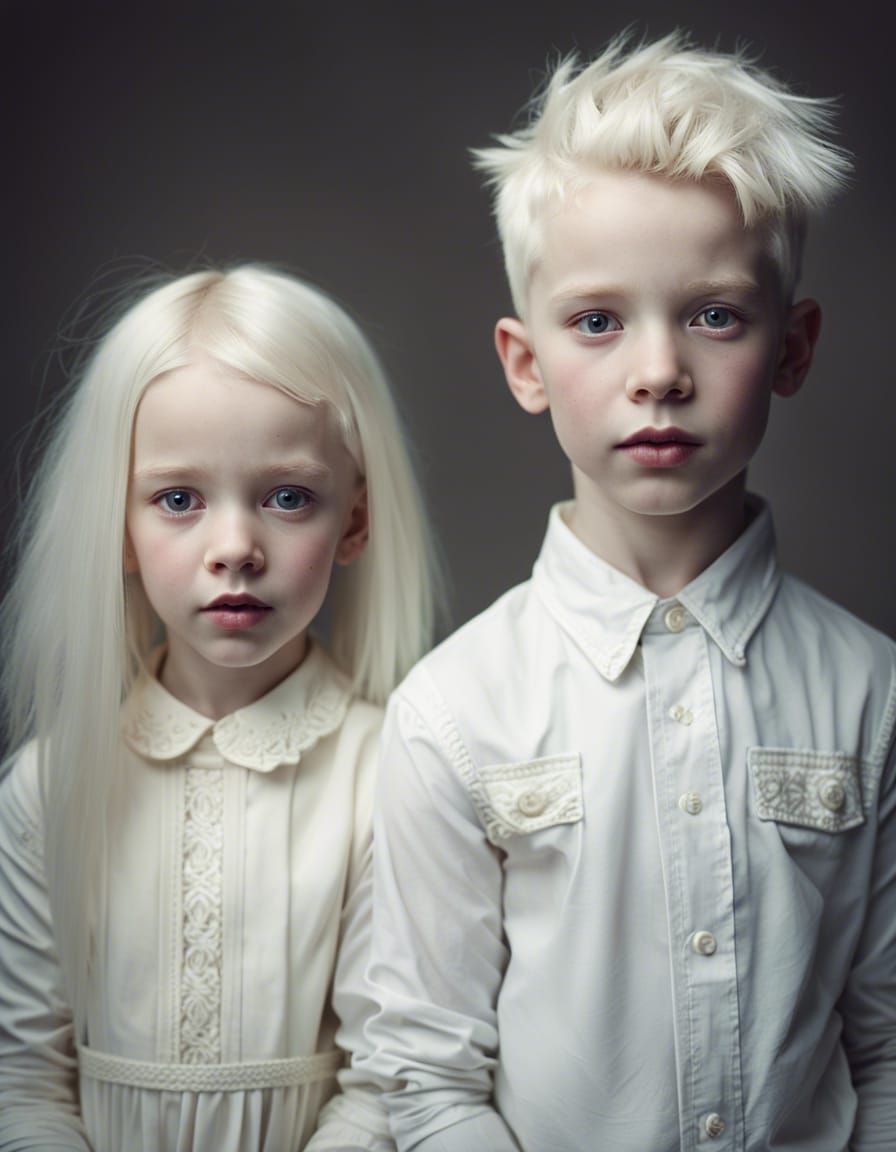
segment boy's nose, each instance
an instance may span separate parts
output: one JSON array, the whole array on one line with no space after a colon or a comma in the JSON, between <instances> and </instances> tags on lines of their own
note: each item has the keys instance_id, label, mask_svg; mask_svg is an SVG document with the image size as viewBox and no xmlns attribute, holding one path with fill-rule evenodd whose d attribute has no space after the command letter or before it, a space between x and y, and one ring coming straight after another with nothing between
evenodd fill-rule
<instances>
[{"instance_id":1,"label":"boy's nose","mask_svg":"<svg viewBox=\"0 0 896 1152\"><path fill-rule=\"evenodd\" d=\"M686 399L693 393L693 380L683 365L674 341L667 337L656 337L645 342L636 361L632 364L626 380L626 392L629 398L635 402L652 399Z\"/></svg>"},{"instance_id":2,"label":"boy's nose","mask_svg":"<svg viewBox=\"0 0 896 1152\"><path fill-rule=\"evenodd\" d=\"M210 571L222 570L258 572L264 568L264 554L257 536L247 518L239 514L229 514L217 518L209 524L211 531L204 557L205 567Z\"/></svg>"}]
</instances>

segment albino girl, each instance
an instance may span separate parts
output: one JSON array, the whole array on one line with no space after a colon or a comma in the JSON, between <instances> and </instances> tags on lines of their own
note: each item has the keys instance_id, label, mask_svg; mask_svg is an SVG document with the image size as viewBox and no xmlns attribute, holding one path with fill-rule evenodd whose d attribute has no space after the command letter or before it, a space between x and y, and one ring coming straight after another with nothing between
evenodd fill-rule
<instances>
[{"instance_id":1,"label":"albino girl","mask_svg":"<svg viewBox=\"0 0 896 1152\"><path fill-rule=\"evenodd\" d=\"M386 380L359 329L330 299L289 276L256 265L187 275L152 290L126 312L97 346L59 416L23 516L20 564L5 605L4 687L13 749L0 788L0 1149L216 1152L392 1148L377 1096L350 1067L369 1008L363 981L370 925L370 804L381 703L430 639L433 593L424 519ZM310 634L335 568L329 652Z\"/></svg>"}]
</instances>

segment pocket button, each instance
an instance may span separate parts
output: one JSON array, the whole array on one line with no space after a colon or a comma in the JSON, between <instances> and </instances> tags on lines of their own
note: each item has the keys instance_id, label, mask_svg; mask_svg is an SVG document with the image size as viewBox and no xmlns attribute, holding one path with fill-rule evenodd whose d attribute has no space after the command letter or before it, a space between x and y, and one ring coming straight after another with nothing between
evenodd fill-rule
<instances>
[{"instance_id":1,"label":"pocket button","mask_svg":"<svg viewBox=\"0 0 896 1152\"><path fill-rule=\"evenodd\" d=\"M547 806L547 796L542 792L535 790L531 790L521 794L517 801L517 807L520 813L526 817L536 817L542 814Z\"/></svg>"},{"instance_id":2,"label":"pocket button","mask_svg":"<svg viewBox=\"0 0 896 1152\"><path fill-rule=\"evenodd\" d=\"M821 782L818 791L819 798L824 807L833 812L841 811L846 801L846 792L841 782L836 779L829 779Z\"/></svg>"}]
</instances>

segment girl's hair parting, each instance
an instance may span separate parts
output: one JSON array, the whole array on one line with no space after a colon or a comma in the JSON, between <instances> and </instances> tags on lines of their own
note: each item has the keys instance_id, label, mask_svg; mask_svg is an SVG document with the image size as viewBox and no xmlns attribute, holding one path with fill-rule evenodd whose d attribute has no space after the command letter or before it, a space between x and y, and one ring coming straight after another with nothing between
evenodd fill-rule
<instances>
[{"instance_id":1,"label":"girl's hair parting","mask_svg":"<svg viewBox=\"0 0 896 1152\"><path fill-rule=\"evenodd\" d=\"M785 295L789 298L797 282L807 213L825 204L845 181L850 169L849 154L826 139L834 113L833 101L796 95L740 52L729 54L695 47L685 33L678 30L654 42L631 47L631 33L625 32L613 39L602 54L583 67L574 54L560 60L530 104L527 124L518 131L496 137L498 146L473 150L474 165L484 172L494 194L496 215L513 301L520 315L525 317L527 284L540 254L545 207L585 181L595 168L636 170L677 179L722 179L732 187L747 227L764 220L769 225L771 253L781 272Z\"/></svg>"},{"instance_id":2,"label":"girl's hair parting","mask_svg":"<svg viewBox=\"0 0 896 1152\"><path fill-rule=\"evenodd\" d=\"M132 429L140 398L153 379L186 365L201 351L242 375L278 388L303 403L329 406L368 489L369 541L364 553L334 581L331 627L331 650L360 695L379 704L430 644L440 586L424 512L395 407L383 370L358 325L324 293L283 272L251 263L230 269L197 271L158 283L123 312L90 353L55 412L18 532L19 564L2 608L3 652L2 686L10 747L37 756L46 815L45 866L56 940L78 1037L83 1037L89 931L88 908L101 868L106 810L120 756L119 709L160 629L137 576L124 576L125 518Z\"/></svg>"}]
</instances>

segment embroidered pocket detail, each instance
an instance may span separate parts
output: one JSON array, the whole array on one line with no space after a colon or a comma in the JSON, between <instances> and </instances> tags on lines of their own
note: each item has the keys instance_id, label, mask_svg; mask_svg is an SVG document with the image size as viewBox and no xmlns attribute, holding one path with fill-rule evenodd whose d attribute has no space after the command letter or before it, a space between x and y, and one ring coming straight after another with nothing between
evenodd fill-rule
<instances>
[{"instance_id":1,"label":"embroidered pocket detail","mask_svg":"<svg viewBox=\"0 0 896 1152\"><path fill-rule=\"evenodd\" d=\"M789 749L752 748L747 751L759 818L837 834L860 825L864 822L858 759L844 754Z\"/></svg>"},{"instance_id":2,"label":"embroidered pocket detail","mask_svg":"<svg viewBox=\"0 0 896 1152\"><path fill-rule=\"evenodd\" d=\"M488 838L494 843L514 835L526 834L554 825L578 822L583 816L580 756L576 754L553 756L526 762L492 765L480 769L478 774L486 795L487 809L484 814Z\"/></svg>"}]
</instances>

